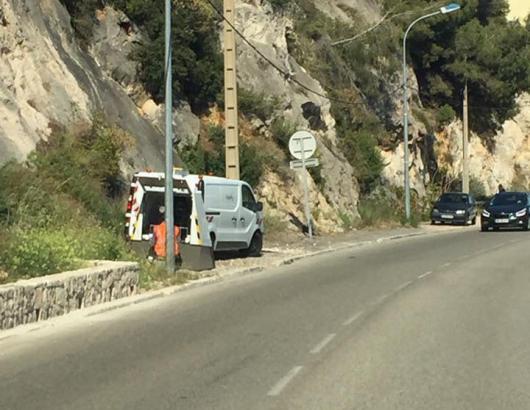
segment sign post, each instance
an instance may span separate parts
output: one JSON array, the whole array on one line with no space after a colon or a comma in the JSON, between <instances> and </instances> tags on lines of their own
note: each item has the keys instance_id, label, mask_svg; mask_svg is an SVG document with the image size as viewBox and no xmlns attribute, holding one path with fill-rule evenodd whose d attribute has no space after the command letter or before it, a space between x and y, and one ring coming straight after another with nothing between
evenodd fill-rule
<instances>
[{"instance_id":1,"label":"sign post","mask_svg":"<svg viewBox=\"0 0 530 410\"><path fill-rule=\"evenodd\" d=\"M304 193L305 211L309 236L311 240L313 235L312 228L311 208L309 198L308 186L306 169L309 167L313 167L318 166L319 163L317 158L311 158L316 149L316 141L313 135L306 131L298 131L289 139L289 147L290 153L299 161L291 161L290 165L291 169L302 169L302 178Z\"/></svg>"}]
</instances>

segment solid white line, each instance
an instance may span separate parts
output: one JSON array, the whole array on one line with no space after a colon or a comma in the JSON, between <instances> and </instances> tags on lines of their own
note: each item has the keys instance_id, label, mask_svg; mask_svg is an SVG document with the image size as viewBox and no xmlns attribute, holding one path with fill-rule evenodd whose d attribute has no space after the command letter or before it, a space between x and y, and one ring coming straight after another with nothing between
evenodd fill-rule
<instances>
[{"instance_id":1,"label":"solid white line","mask_svg":"<svg viewBox=\"0 0 530 410\"><path fill-rule=\"evenodd\" d=\"M343 322L343 326L348 326L350 325L358 319L363 313L363 311L360 311L351 317L347 320Z\"/></svg>"},{"instance_id":2,"label":"solid white line","mask_svg":"<svg viewBox=\"0 0 530 410\"><path fill-rule=\"evenodd\" d=\"M294 377L302 370L303 366L295 366L281 379L279 380L277 384L273 386L269 392L266 394L269 396L278 396L281 392Z\"/></svg>"},{"instance_id":3,"label":"solid white line","mask_svg":"<svg viewBox=\"0 0 530 410\"><path fill-rule=\"evenodd\" d=\"M335 338L336 334L332 333L334 334L330 334L323 340L311 350L312 355L313 354L317 354L330 342Z\"/></svg>"},{"instance_id":4,"label":"solid white line","mask_svg":"<svg viewBox=\"0 0 530 410\"><path fill-rule=\"evenodd\" d=\"M429 271L423 274L418 276L418 279L422 279L432 274L433 272L431 271Z\"/></svg>"},{"instance_id":5,"label":"solid white line","mask_svg":"<svg viewBox=\"0 0 530 410\"><path fill-rule=\"evenodd\" d=\"M410 281L408 281L399 286L395 289L395 292L399 292L403 290L407 287L411 285L414 282Z\"/></svg>"}]
</instances>

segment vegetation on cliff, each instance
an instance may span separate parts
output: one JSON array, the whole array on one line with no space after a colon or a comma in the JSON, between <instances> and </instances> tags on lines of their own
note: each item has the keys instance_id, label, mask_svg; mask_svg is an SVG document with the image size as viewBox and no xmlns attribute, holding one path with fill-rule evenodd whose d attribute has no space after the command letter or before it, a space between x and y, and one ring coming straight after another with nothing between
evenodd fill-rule
<instances>
[{"instance_id":1,"label":"vegetation on cliff","mask_svg":"<svg viewBox=\"0 0 530 410\"><path fill-rule=\"evenodd\" d=\"M46 142L42 141L24 164L12 162L0 168L0 269L9 273L11 279L47 274L79 267L86 259L124 259L128 252L121 237L123 217L123 208L121 200L125 187L120 171L120 163L123 151L131 140L122 130L107 124L100 116L96 116L91 126L82 126L78 131L57 130Z\"/></svg>"}]
</instances>

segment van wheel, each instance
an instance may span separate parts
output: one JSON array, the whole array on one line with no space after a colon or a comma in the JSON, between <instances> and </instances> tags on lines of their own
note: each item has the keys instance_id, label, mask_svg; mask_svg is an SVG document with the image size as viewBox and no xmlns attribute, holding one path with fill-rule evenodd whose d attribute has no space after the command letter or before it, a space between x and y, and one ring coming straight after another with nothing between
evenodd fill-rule
<instances>
[{"instance_id":1,"label":"van wheel","mask_svg":"<svg viewBox=\"0 0 530 410\"><path fill-rule=\"evenodd\" d=\"M241 254L245 257L259 257L261 254L262 249L263 245L263 238L261 232L257 231L254 235L248 248L241 251Z\"/></svg>"}]
</instances>

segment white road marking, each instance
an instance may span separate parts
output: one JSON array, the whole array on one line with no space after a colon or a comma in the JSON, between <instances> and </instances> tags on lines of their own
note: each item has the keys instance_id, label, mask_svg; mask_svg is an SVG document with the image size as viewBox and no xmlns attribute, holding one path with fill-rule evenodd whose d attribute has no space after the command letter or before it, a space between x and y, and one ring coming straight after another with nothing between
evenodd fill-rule
<instances>
[{"instance_id":1,"label":"white road marking","mask_svg":"<svg viewBox=\"0 0 530 410\"><path fill-rule=\"evenodd\" d=\"M389 294L385 294L381 296L376 300L376 301L372 303L373 306L377 305L381 303L390 296Z\"/></svg>"},{"instance_id":2,"label":"white road marking","mask_svg":"<svg viewBox=\"0 0 530 410\"><path fill-rule=\"evenodd\" d=\"M395 292L399 292L403 290L407 287L411 285L414 282L410 281L408 281L399 286L395 289Z\"/></svg>"},{"instance_id":3,"label":"white road marking","mask_svg":"<svg viewBox=\"0 0 530 410\"><path fill-rule=\"evenodd\" d=\"M302 370L303 366L295 366L281 379L279 380L277 384L272 387L267 394L269 396L278 396L282 391L297 374Z\"/></svg>"},{"instance_id":4,"label":"white road marking","mask_svg":"<svg viewBox=\"0 0 530 410\"><path fill-rule=\"evenodd\" d=\"M336 334L335 333L331 333L333 334L330 334L323 340L311 350L312 355L313 354L317 354L330 342L335 338Z\"/></svg>"},{"instance_id":5,"label":"white road marking","mask_svg":"<svg viewBox=\"0 0 530 410\"><path fill-rule=\"evenodd\" d=\"M451 266L451 263L449 262L444 264L441 266L443 268Z\"/></svg>"},{"instance_id":6,"label":"white road marking","mask_svg":"<svg viewBox=\"0 0 530 410\"><path fill-rule=\"evenodd\" d=\"M432 274L433 272L431 271L429 271L425 273L418 276L418 279L422 279Z\"/></svg>"},{"instance_id":7,"label":"white road marking","mask_svg":"<svg viewBox=\"0 0 530 410\"><path fill-rule=\"evenodd\" d=\"M351 317L347 320L343 322L343 326L348 326L352 324L354 322L363 314L363 311L360 311Z\"/></svg>"}]
</instances>

